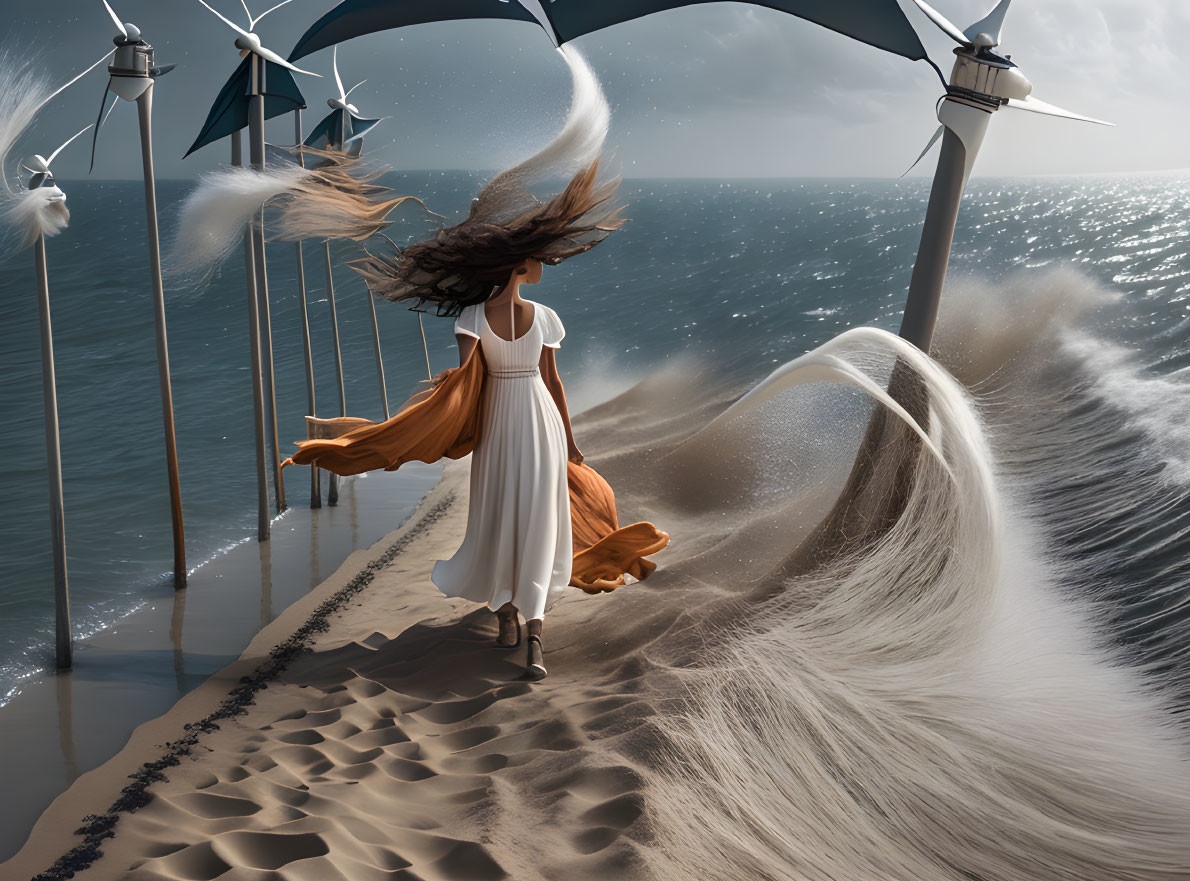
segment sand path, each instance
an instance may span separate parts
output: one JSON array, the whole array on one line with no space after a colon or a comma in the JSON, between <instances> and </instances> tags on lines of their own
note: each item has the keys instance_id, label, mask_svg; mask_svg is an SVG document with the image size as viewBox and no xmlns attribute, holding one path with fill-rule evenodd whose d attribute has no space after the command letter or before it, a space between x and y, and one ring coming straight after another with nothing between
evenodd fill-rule
<instances>
[{"instance_id":1,"label":"sand path","mask_svg":"<svg viewBox=\"0 0 1190 881\"><path fill-rule=\"evenodd\" d=\"M154 788L151 804L121 820L118 837L104 845L105 856L81 877L207 881L425 879L423 880L640 877L644 870L636 850L643 839L641 777L616 742L654 710L634 695L634 681L589 682L580 649L566 635L606 611L609 598L572 593L554 608L548 623L550 678L536 685L523 679L523 651L494 648L493 617L463 601L443 599L429 582L425 561L453 552L465 520L466 463L453 464L418 513L451 499L432 530L417 530L406 549L335 621L333 630L262 693L250 714L203 738L200 749Z\"/></svg>"}]
</instances>

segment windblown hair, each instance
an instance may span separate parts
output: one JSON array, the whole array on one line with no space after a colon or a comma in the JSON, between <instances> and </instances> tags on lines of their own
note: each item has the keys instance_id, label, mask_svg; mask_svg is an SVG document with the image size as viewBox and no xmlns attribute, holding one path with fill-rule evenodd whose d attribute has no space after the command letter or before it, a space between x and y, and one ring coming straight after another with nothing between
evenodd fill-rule
<instances>
[{"instance_id":1,"label":"windblown hair","mask_svg":"<svg viewBox=\"0 0 1190 881\"><path fill-rule=\"evenodd\" d=\"M503 221L495 221L479 216L483 198L477 199L467 220L441 231L432 239L420 242L389 255L371 255L353 263L373 294L395 302L414 301L413 309L422 310L431 303L439 316L456 317L465 307L486 301L496 287L505 284L516 267L531 257L551 266L591 249L627 221L620 215L624 207L613 204L620 179L597 184L598 159L574 175L563 191L543 203L530 198L532 206Z\"/></svg>"},{"instance_id":2,"label":"windblown hair","mask_svg":"<svg viewBox=\"0 0 1190 881\"><path fill-rule=\"evenodd\" d=\"M424 205L418 198L410 196L390 198L392 191L376 182L385 172L384 168L366 164L360 158L341 151L302 147L298 150L302 157L312 157L314 161L305 163L309 170L285 202L275 224L273 238L288 241L315 239L343 238L360 241L380 232L390 224L388 217L394 209L405 201L412 200Z\"/></svg>"},{"instance_id":3,"label":"windblown hair","mask_svg":"<svg viewBox=\"0 0 1190 881\"><path fill-rule=\"evenodd\" d=\"M270 209L267 230L271 240L293 241L339 239L363 240L389 226L388 216L399 205L413 197L400 197L375 182L386 170L341 152L301 147L301 156L313 159L308 169L295 161L285 161L261 170L242 167L225 167L204 175L184 202L167 265L170 275L204 283L241 243L245 231L265 205Z\"/></svg>"}]
</instances>

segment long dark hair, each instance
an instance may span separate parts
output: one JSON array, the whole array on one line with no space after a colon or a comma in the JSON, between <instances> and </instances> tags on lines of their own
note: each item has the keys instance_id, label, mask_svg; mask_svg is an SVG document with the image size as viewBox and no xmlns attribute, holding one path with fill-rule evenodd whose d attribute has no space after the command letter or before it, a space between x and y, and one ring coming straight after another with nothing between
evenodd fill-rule
<instances>
[{"instance_id":1,"label":"long dark hair","mask_svg":"<svg viewBox=\"0 0 1190 881\"><path fill-rule=\"evenodd\" d=\"M598 159L576 174L562 192L543 203L538 201L506 220L480 218L478 199L466 221L438 232L435 237L383 255L372 254L351 264L362 275L373 294L395 302L411 302L415 310L433 309L439 316L456 317L467 307L486 301L528 257L554 266L573 256L588 251L627 221L620 215L624 207L612 205L620 180L597 183Z\"/></svg>"}]
</instances>

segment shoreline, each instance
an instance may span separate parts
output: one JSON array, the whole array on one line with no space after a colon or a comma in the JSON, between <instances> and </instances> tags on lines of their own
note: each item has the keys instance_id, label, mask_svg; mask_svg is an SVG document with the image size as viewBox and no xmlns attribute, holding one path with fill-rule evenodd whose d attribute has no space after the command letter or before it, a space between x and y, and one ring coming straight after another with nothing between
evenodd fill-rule
<instances>
[{"instance_id":1,"label":"shoreline","mask_svg":"<svg viewBox=\"0 0 1190 881\"><path fill-rule=\"evenodd\" d=\"M0 864L4 876L56 878L84 870L103 859L94 854L113 834L121 818L149 801L143 796L151 785L162 780L161 769L176 765L205 735L218 730L218 722L242 715L255 701L255 697L326 629L326 621L362 590L419 535L432 527L454 500L454 491L440 478L402 525L367 548L353 551L327 579L291 605L258 632L240 656L176 702L166 713L136 727L124 748L101 765L77 778L41 815L25 843L11 859Z\"/></svg>"},{"instance_id":2,"label":"shoreline","mask_svg":"<svg viewBox=\"0 0 1190 881\"><path fill-rule=\"evenodd\" d=\"M392 532L392 525L406 523L439 478L440 468L423 466L405 473L344 482L341 504L335 508L293 508L274 520L274 537L268 544L245 541L195 570L186 591L163 590L146 596L142 607L109 629L77 643L74 669L64 673L45 672L22 684L22 691L0 711L0 771L5 779L5 797L0 800L0 855L9 860L23 847L39 816L81 778L121 753L137 726L161 717L209 679L244 656L261 632L270 631L275 610L285 610L338 571L360 546L370 547Z\"/></svg>"}]
</instances>

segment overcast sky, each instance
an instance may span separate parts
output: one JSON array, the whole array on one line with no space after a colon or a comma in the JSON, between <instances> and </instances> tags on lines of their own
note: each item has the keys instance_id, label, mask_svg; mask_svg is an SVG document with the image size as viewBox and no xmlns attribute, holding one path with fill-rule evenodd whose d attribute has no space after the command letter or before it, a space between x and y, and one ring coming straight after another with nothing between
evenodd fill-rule
<instances>
[{"instance_id":1,"label":"overcast sky","mask_svg":"<svg viewBox=\"0 0 1190 881\"><path fill-rule=\"evenodd\" d=\"M927 63L906 61L767 8L727 2L668 11L576 40L600 77L614 111L608 145L625 176L742 177L835 176L896 177L914 159L937 125L932 112L942 87ZM1001 51L1013 54L1042 100L1119 123L1113 130L1006 110L998 112L975 172L979 176L1168 170L1190 166L1190 77L1180 59L1190 38L1190 2L1183 0L1018 0L1007 21ZM369 151L399 169L501 168L549 140L570 100L567 70L542 30L520 22L464 21L431 24L359 38L340 48L340 65L346 82L369 81L351 97L365 114L390 117L368 141ZM123 19L136 23L156 49L158 62L179 65L157 84L155 136L159 177L191 177L226 160L227 142L214 144L181 162L219 89L239 61L232 32L194 0L111 0ZM42 0L18 5L5 0L6 45L40 53L54 81L64 81L109 49L114 29L99 0ZM95 116L107 76L101 68L45 109L25 151L47 153ZM94 178L139 177L135 109L127 104L118 107L103 133ZM297 0L265 19L258 29L265 45L286 56L300 34L336 0ZM307 129L321 116L333 86L330 49L302 62L327 78L298 77L308 102ZM909 4L908 14L934 59L949 73L953 44ZM938 0L934 5L963 27L985 14L993 0ZM60 181L85 174L88 149L79 139L54 165ZM247 22L237 0L211 0L218 9L244 26ZM270 122L269 138L285 142L291 120ZM255 14L274 0L248 0Z\"/></svg>"}]
</instances>

